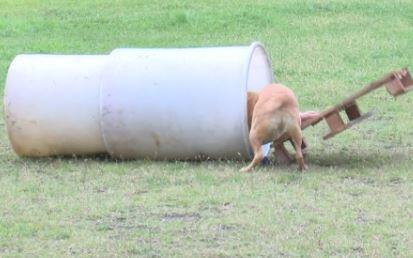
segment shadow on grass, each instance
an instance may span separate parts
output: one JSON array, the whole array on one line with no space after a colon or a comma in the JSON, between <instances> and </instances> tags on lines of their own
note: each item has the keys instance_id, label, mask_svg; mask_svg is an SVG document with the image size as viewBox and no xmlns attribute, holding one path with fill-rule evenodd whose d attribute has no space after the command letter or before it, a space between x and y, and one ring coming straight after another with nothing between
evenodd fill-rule
<instances>
[{"instance_id":1,"label":"shadow on grass","mask_svg":"<svg viewBox=\"0 0 413 258\"><path fill-rule=\"evenodd\" d=\"M201 156L193 158L181 159L161 159L139 158L119 158L113 157L106 153L100 153L102 154L84 155L61 155L41 157L19 157L14 161L18 163L23 162L43 163L47 164L56 161L65 161L74 163L79 162L83 162L88 161L106 163L126 163L124 164L140 162L146 163L175 164L192 164L195 166L206 164L226 164L230 163L235 164L237 163L240 164L244 162L235 159L231 160L225 159L213 159L209 157Z\"/></svg>"},{"instance_id":2,"label":"shadow on grass","mask_svg":"<svg viewBox=\"0 0 413 258\"><path fill-rule=\"evenodd\" d=\"M14 161L17 163L30 163L47 164L52 163L58 161L83 162L87 161L106 162L111 163L120 162L120 160L115 159L109 156L111 155L107 154L96 154L94 155L58 155L54 156L36 157L19 157Z\"/></svg>"},{"instance_id":3,"label":"shadow on grass","mask_svg":"<svg viewBox=\"0 0 413 258\"><path fill-rule=\"evenodd\" d=\"M317 150L311 151L305 156L306 163L310 166L348 168L375 168L390 164L402 163L410 160L410 156L413 154L411 149L399 148L400 149L382 150L378 149L364 150L360 149L354 150L347 150L329 151ZM249 161L209 159L210 158L200 158L193 160L186 159L178 160L161 160L139 159L124 159L114 158L107 154L100 154L96 155L80 155L41 157L34 158L32 157L25 157L19 158L13 161L14 164L26 164L31 163L45 166L53 164L57 162L66 162L74 164L80 164L89 162L93 163L112 164L127 164L146 165L153 164L171 166L178 168L183 166L188 167L207 167L214 169L220 166L232 166L237 170L245 164L249 164ZM296 169L296 162L294 161L288 165L280 165L275 162L275 158L271 154L269 163L261 167L271 170L272 168L293 171Z\"/></svg>"},{"instance_id":4,"label":"shadow on grass","mask_svg":"<svg viewBox=\"0 0 413 258\"><path fill-rule=\"evenodd\" d=\"M388 151L374 150L351 150L332 152L323 153L323 152L310 153L306 158L310 164L316 165L322 167L330 167L353 168L361 167L368 168L372 168L379 167L393 163L394 164L404 162L406 162L410 160L411 151L403 151L403 149L398 150Z\"/></svg>"}]
</instances>

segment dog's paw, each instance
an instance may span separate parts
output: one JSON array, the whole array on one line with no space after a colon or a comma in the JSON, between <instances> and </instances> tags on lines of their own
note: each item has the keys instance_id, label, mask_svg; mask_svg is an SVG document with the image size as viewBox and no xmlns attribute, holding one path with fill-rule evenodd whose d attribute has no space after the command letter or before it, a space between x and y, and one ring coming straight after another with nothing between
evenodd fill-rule
<instances>
[{"instance_id":1,"label":"dog's paw","mask_svg":"<svg viewBox=\"0 0 413 258\"><path fill-rule=\"evenodd\" d=\"M299 166L298 169L300 172L304 172L304 171L308 170L308 166L304 164L303 166Z\"/></svg>"},{"instance_id":2,"label":"dog's paw","mask_svg":"<svg viewBox=\"0 0 413 258\"><path fill-rule=\"evenodd\" d=\"M244 167L239 170L239 171L244 173L251 172L251 169L248 167Z\"/></svg>"}]
</instances>

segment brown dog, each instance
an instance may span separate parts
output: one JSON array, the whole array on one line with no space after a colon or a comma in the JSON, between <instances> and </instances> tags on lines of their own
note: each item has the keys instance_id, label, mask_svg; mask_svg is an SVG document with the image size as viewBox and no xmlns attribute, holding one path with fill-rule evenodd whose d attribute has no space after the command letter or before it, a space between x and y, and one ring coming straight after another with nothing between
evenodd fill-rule
<instances>
[{"instance_id":1,"label":"brown dog","mask_svg":"<svg viewBox=\"0 0 413 258\"><path fill-rule=\"evenodd\" d=\"M242 172L247 172L261 162L264 157L261 149L261 145L272 142L276 148L280 143L276 141L281 138L286 134L293 140L296 153L296 157L300 172L308 167L304 163L301 147L302 142L301 125L301 120L316 116L319 113L313 112L305 112L303 117L300 117L297 100L293 92L288 88L280 84L270 84L262 89L259 93L248 92L248 123L250 127L249 139L254 153L254 157L252 161L248 166L241 169Z\"/></svg>"}]
</instances>

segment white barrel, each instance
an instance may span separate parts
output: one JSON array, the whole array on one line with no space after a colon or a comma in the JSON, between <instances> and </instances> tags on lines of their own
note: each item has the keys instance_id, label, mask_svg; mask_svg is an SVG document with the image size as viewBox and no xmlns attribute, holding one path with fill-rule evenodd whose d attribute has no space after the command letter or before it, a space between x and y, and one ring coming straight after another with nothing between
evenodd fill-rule
<instances>
[{"instance_id":1,"label":"white barrel","mask_svg":"<svg viewBox=\"0 0 413 258\"><path fill-rule=\"evenodd\" d=\"M107 149L113 156L125 158L146 158L157 159L172 158L183 159L204 156L214 158L243 158L251 156L248 138L246 95L248 89L257 90L272 81L272 70L266 54L262 46L256 43L248 47L197 48L189 49L118 49L112 52L102 77L101 100L101 125L103 138Z\"/></svg>"},{"instance_id":2,"label":"white barrel","mask_svg":"<svg viewBox=\"0 0 413 258\"><path fill-rule=\"evenodd\" d=\"M21 156L45 156L52 155L89 154L106 152L100 133L99 92L101 73L108 56L42 55L19 55L13 61L9 68L6 83L4 102L5 117L9 139L15 152Z\"/></svg>"},{"instance_id":3,"label":"white barrel","mask_svg":"<svg viewBox=\"0 0 413 258\"><path fill-rule=\"evenodd\" d=\"M246 47L228 47L173 49L116 49L109 55L89 56L19 55L11 64L6 82L5 105L7 128L12 145L17 154L25 156L41 156L59 154L85 154L107 152L115 157L128 158L172 159L188 159L200 157L244 159L252 156L248 138L247 111L247 90L257 91L273 80L271 64L263 47L258 42ZM263 152L268 152L268 144Z\"/></svg>"}]
</instances>

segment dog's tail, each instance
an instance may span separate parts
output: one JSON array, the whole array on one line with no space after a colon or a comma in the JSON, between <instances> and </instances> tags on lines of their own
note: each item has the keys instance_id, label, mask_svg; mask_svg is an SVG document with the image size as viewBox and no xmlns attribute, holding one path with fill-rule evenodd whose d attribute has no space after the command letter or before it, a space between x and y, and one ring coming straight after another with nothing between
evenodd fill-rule
<instances>
[{"instance_id":1,"label":"dog's tail","mask_svg":"<svg viewBox=\"0 0 413 258\"><path fill-rule=\"evenodd\" d=\"M301 112L299 113L301 122L301 127L302 127L308 123L308 122L313 120L318 117L319 117L320 113L315 111L307 111L305 112Z\"/></svg>"}]
</instances>

